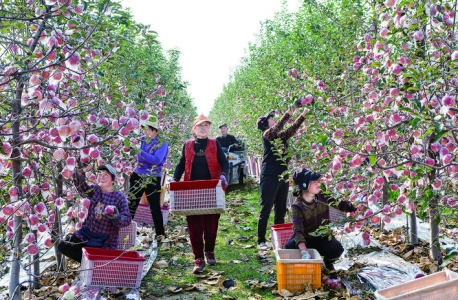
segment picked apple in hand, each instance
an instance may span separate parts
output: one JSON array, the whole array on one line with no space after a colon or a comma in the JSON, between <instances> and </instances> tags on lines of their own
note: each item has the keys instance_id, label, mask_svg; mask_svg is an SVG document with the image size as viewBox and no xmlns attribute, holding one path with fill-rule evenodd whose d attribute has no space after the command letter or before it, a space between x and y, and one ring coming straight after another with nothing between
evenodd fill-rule
<instances>
[{"instance_id":1,"label":"picked apple in hand","mask_svg":"<svg viewBox=\"0 0 458 300\"><path fill-rule=\"evenodd\" d=\"M115 213L115 206L111 205L109 205L105 207L105 211L104 209L106 215L111 215Z\"/></svg>"}]
</instances>

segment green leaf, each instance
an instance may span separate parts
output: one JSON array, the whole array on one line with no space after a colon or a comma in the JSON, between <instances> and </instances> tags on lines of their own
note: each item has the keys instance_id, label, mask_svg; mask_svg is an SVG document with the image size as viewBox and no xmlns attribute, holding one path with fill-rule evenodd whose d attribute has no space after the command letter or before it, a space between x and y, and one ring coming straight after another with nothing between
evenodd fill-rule
<instances>
[{"instance_id":1,"label":"green leaf","mask_svg":"<svg viewBox=\"0 0 458 300\"><path fill-rule=\"evenodd\" d=\"M368 156L369 162L370 160L371 165L375 165L377 161L377 157L373 155L369 155L371 156Z\"/></svg>"},{"instance_id":2,"label":"green leaf","mask_svg":"<svg viewBox=\"0 0 458 300\"><path fill-rule=\"evenodd\" d=\"M447 248L445 249L446 255L444 256L444 260L450 260L457 256L458 254L458 250L455 248Z\"/></svg>"},{"instance_id":3,"label":"green leaf","mask_svg":"<svg viewBox=\"0 0 458 300\"><path fill-rule=\"evenodd\" d=\"M328 136L327 135L323 135L323 136L318 137L318 139L324 147L324 145L325 145L328 139Z\"/></svg>"},{"instance_id":4,"label":"green leaf","mask_svg":"<svg viewBox=\"0 0 458 300\"><path fill-rule=\"evenodd\" d=\"M434 223L437 225L439 225L441 220L441 216L438 214L434 219Z\"/></svg>"},{"instance_id":5,"label":"green leaf","mask_svg":"<svg viewBox=\"0 0 458 300\"><path fill-rule=\"evenodd\" d=\"M413 119L409 122L410 127L411 126L414 127L418 126L417 125L421 120L421 119L417 117Z\"/></svg>"},{"instance_id":6,"label":"green leaf","mask_svg":"<svg viewBox=\"0 0 458 300\"><path fill-rule=\"evenodd\" d=\"M130 146L130 141L128 139L124 139L124 143L123 141L125 147L129 148Z\"/></svg>"}]
</instances>

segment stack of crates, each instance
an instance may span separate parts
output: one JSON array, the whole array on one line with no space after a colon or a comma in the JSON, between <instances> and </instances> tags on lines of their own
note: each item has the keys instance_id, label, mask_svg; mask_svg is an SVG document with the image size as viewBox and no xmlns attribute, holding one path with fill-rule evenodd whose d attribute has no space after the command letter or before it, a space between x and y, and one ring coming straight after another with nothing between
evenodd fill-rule
<instances>
[{"instance_id":1,"label":"stack of crates","mask_svg":"<svg viewBox=\"0 0 458 300\"><path fill-rule=\"evenodd\" d=\"M278 290L280 292L285 289L291 292L303 292L306 285L310 284L312 289L317 289L321 287L321 270L322 258L316 249L307 249L313 259L302 259L302 257L299 249L275 249L276 263L276 267Z\"/></svg>"},{"instance_id":2,"label":"stack of crates","mask_svg":"<svg viewBox=\"0 0 458 300\"><path fill-rule=\"evenodd\" d=\"M291 238L293 234L292 225L292 223L288 223L286 224L279 224L270 226L271 234L271 238L273 249L281 249L285 248L285 246Z\"/></svg>"}]
</instances>

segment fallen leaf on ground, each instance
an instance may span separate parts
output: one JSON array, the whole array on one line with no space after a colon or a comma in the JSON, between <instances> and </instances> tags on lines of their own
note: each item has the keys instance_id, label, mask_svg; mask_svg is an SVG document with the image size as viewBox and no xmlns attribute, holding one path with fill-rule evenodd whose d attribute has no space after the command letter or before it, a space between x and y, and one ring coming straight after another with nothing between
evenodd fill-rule
<instances>
[{"instance_id":1,"label":"fallen leaf on ground","mask_svg":"<svg viewBox=\"0 0 458 300\"><path fill-rule=\"evenodd\" d=\"M280 294L285 297L290 297L294 295L294 294L289 291L285 289L282 289Z\"/></svg>"},{"instance_id":2,"label":"fallen leaf on ground","mask_svg":"<svg viewBox=\"0 0 458 300\"><path fill-rule=\"evenodd\" d=\"M154 265L156 268L163 269L168 267L168 263L164 260L161 260L155 263L154 264Z\"/></svg>"},{"instance_id":3,"label":"fallen leaf on ground","mask_svg":"<svg viewBox=\"0 0 458 300\"><path fill-rule=\"evenodd\" d=\"M181 287L177 287L171 286L173 287L169 287L168 286L167 291L173 293L177 293L182 292L182 288Z\"/></svg>"}]
</instances>

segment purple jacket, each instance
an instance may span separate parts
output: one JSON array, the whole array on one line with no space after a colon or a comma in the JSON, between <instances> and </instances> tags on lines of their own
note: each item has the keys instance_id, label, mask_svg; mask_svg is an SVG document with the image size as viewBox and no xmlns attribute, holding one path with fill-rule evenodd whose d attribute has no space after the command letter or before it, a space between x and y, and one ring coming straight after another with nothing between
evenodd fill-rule
<instances>
[{"instance_id":1,"label":"purple jacket","mask_svg":"<svg viewBox=\"0 0 458 300\"><path fill-rule=\"evenodd\" d=\"M162 140L159 146L159 138L150 139L148 143L146 141L146 137L142 137L141 140L140 152L137 155L137 165L133 171L139 175L143 175L147 174L156 177L162 177L162 170L163 166L166 161L168 153L168 143Z\"/></svg>"}]
</instances>

